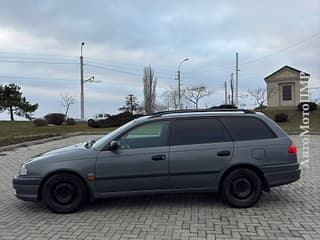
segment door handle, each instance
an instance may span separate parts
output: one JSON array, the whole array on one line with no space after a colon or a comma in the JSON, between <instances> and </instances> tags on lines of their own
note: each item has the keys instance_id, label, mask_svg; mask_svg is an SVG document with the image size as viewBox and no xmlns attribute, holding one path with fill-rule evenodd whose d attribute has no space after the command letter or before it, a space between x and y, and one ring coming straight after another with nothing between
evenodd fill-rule
<instances>
[{"instance_id":1,"label":"door handle","mask_svg":"<svg viewBox=\"0 0 320 240\"><path fill-rule=\"evenodd\" d=\"M223 150L225 151L219 151L217 154L217 156L228 156L232 153L228 150Z\"/></svg>"},{"instance_id":2,"label":"door handle","mask_svg":"<svg viewBox=\"0 0 320 240\"><path fill-rule=\"evenodd\" d=\"M162 154L158 154L160 155L154 155L152 156L152 160L157 161L161 160L165 160L166 158L166 156Z\"/></svg>"}]
</instances>

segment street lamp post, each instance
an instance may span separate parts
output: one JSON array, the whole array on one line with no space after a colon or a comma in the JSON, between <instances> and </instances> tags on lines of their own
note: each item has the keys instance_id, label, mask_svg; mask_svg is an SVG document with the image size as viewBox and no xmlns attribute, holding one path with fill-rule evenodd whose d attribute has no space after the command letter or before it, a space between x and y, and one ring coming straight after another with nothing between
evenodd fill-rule
<instances>
[{"instance_id":1,"label":"street lamp post","mask_svg":"<svg viewBox=\"0 0 320 240\"><path fill-rule=\"evenodd\" d=\"M84 79L84 83L89 82L99 82L94 80L94 76L91 76L91 77L85 80Z\"/></svg>"},{"instance_id":2,"label":"street lamp post","mask_svg":"<svg viewBox=\"0 0 320 240\"><path fill-rule=\"evenodd\" d=\"M81 90L80 97L81 101L80 99L81 109L81 120L84 121L84 87L83 70L83 57L82 53L83 51L83 47L85 43L83 41L81 44L80 64L80 78Z\"/></svg>"},{"instance_id":3,"label":"street lamp post","mask_svg":"<svg viewBox=\"0 0 320 240\"><path fill-rule=\"evenodd\" d=\"M179 63L177 75L178 83L178 107L180 111L181 108L181 78L180 71L181 65L185 62L189 60L189 58L186 58L184 59Z\"/></svg>"},{"instance_id":4,"label":"street lamp post","mask_svg":"<svg viewBox=\"0 0 320 240\"><path fill-rule=\"evenodd\" d=\"M84 67L83 58L83 47L85 43L83 41L81 44L80 65L80 78L81 90L80 94L81 110L81 120L84 121L84 84L87 82L102 82L100 81L96 81L94 80L94 76L92 76L89 78L85 80L84 81L83 65Z\"/></svg>"}]
</instances>

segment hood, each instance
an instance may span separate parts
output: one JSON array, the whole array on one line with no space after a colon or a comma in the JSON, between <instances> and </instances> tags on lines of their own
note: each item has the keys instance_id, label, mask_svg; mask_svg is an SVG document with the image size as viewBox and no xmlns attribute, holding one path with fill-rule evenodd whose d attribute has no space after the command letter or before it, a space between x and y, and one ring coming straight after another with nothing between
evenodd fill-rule
<instances>
[{"instance_id":1,"label":"hood","mask_svg":"<svg viewBox=\"0 0 320 240\"><path fill-rule=\"evenodd\" d=\"M88 149L85 146L86 143L79 143L77 144L68 146L52 150L51 150L47 152L45 152L39 155L45 156L48 155L64 153L76 151L84 151Z\"/></svg>"},{"instance_id":2,"label":"hood","mask_svg":"<svg viewBox=\"0 0 320 240\"><path fill-rule=\"evenodd\" d=\"M37 156L35 156L25 161L26 166L31 175L38 175L42 173L43 169L47 169L49 171L56 169L73 169L77 166L78 162L85 164L89 164L90 166L94 166L95 161L100 151L95 151L94 149L85 147L85 143L81 143L77 144L60 148L43 153Z\"/></svg>"},{"instance_id":3,"label":"hood","mask_svg":"<svg viewBox=\"0 0 320 240\"><path fill-rule=\"evenodd\" d=\"M91 148L89 148L89 149L85 147L86 143L80 143L78 144L72 145L56 149L33 156L32 158L25 161L24 163L34 163L40 161L46 160L46 161L50 160L55 161L68 161L86 159L86 158L95 157L98 153L98 151L96 151Z\"/></svg>"}]
</instances>

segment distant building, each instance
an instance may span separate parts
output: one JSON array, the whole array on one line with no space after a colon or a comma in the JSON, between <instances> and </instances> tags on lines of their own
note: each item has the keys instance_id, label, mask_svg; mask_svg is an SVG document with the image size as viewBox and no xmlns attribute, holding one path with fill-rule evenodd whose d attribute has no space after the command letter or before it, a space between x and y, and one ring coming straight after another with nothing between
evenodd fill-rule
<instances>
[{"instance_id":1,"label":"distant building","mask_svg":"<svg viewBox=\"0 0 320 240\"><path fill-rule=\"evenodd\" d=\"M267 95L268 107L296 107L300 102L300 73L304 71L302 71L289 66L285 66L266 77L264 79L267 85ZM309 78L310 74L306 73L305 73Z\"/></svg>"}]
</instances>

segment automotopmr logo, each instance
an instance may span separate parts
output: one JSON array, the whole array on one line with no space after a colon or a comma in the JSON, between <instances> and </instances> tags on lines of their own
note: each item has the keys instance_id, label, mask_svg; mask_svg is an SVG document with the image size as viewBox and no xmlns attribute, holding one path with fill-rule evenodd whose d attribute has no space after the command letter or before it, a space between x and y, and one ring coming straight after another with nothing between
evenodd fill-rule
<instances>
[{"instance_id":1,"label":"automotopmr logo","mask_svg":"<svg viewBox=\"0 0 320 240\"><path fill-rule=\"evenodd\" d=\"M300 163L302 166L310 161L310 137L309 139L310 133L310 116L309 93L309 89L308 85L309 79L309 75L303 72L300 72L300 102L302 102L302 118L300 125L300 129L303 131L299 134L302 139L302 160Z\"/></svg>"}]
</instances>

